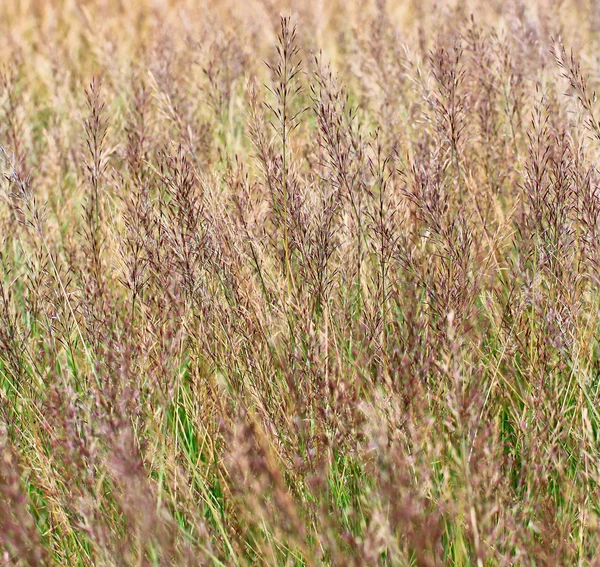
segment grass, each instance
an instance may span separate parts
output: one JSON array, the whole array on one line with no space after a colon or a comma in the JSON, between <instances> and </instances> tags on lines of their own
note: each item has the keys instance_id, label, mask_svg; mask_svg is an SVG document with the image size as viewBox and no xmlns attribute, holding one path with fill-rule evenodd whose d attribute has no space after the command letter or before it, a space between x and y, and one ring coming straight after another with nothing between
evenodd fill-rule
<instances>
[{"instance_id":1,"label":"grass","mask_svg":"<svg viewBox=\"0 0 600 567\"><path fill-rule=\"evenodd\" d=\"M0 6L0 493L0 564L8 566L310 565L387 566L598 565L600 510L599 430L600 132L597 117L599 14L593 3L580 0L490 3L374 0L341 2L143 0L90 2L4 0Z\"/></svg>"}]
</instances>

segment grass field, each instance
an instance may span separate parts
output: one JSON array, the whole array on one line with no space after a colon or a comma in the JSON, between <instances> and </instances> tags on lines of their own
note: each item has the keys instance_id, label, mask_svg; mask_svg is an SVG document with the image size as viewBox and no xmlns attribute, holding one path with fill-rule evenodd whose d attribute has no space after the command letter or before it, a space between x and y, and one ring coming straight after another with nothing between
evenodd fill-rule
<instances>
[{"instance_id":1,"label":"grass field","mask_svg":"<svg viewBox=\"0 0 600 567\"><path fill-rule=\"evenodd\" d=\"M594 91L600 84L600 4L592 0L470 1L430 0L0 0L0 413L0 565L9 566L496 566L600 566L600 272L600 109Z\"/></svg>"}]
</instances>

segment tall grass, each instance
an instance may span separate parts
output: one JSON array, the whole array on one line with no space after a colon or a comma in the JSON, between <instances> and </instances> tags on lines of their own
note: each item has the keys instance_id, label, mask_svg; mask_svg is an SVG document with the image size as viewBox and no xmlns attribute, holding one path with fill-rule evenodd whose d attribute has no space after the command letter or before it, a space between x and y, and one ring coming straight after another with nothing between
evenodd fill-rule
<instances>
[{"instance_id":1,"label":"tall grass","mask_svg":"<svg viewBox=\"0 0 600 567\"><path fill-rule=\"evenodd\" d=\"M142 0L138 1L3 0L0 7L0 561L5 566L310 565L598 565L600 518L600 126L597 100L599 28L596 3L579 0L494 3L373 0L342 2Z\"/></svg>"}]
</instances>

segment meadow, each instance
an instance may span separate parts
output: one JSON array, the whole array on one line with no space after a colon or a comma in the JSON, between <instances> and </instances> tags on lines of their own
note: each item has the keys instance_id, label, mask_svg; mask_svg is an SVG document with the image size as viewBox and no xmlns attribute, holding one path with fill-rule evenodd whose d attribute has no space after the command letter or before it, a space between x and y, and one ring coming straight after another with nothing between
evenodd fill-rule
<instances>
[{"instance_id":1,"label":"meadow","mask_svg":"<svg viewBox=\"0 0 600 567\"><path fill-rule=\"evenodd\" d=\"M0 566L503 566L600 566L600 108L594 91L600 83L600 4L593 0L134 0L1 0L0 13Z\"/></svg>"}]
</instances>

